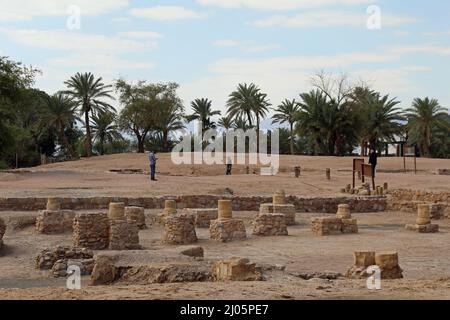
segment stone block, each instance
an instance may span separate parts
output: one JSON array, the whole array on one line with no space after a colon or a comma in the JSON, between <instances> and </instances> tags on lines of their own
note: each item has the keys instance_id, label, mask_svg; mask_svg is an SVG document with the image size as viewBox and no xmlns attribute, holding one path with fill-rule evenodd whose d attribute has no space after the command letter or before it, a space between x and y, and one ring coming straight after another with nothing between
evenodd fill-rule
<instances>
[{"instance_id":1,"label":"stone block","mask_svg":"<svg viewBox=\"0 0 450 320\"><path fill-rule=\"evenodd\" d=\"M285 216L287 226L292 226L296 224L295 217L296 219L296 210L294 205L290 204L272 204L268 203L270 204L261 204L260 207L260 214L274 214L272 213L280 214L284 214Z\"/></svg>"},{"instance_id":2,"label":"stone block","mask_svg":"<svg viewBox=\"0 0 450 320\"><path fill-rule=\"evenodd\" d=\"M260 236L287 236L288 234L285 215L281 214L259 214L253 223L253 235Z\"/></svg>"},{"instance_id":3,"label":"stone block","mask_svg":"<svg viewBox=\"0 0 450 320\"><path fill-rule=\"evenodd\" d=\"M73 239L75 247L83 247L95 250L102 250L108 248L109 242L109 221L107 213L77 213L75 216L73 226Z\"/></svg>"},{"instance_id":4,"label":"stone block","mask_svg":"<svg viewBox=\"0 0 450 320\"><path fill-rule=\"evenodd\" d=\"M139 229L135 223L130 223L125 220L110 220L109 237L109 250L138 250L142 248L139 244Z\"/></svg>"},{"instance_id":5,"label":"stone block","mask_svg":"<svg viewBox=\"0 0 450 320\"><path fill-rule=\"evenodd\" d=\"M246 231L245 226L243 220L235 219L221 220L220 219L211 221L210 230L210 238L217 241L224 242L228 242L236 240L242 240L246 239Z\"/></svg>"},{"instance_id":6,"label":"stone block","mask_svg":"<svg viewBox=\"0 0 450 320\"><path fill-rule=\"evenodd\" d=\"M262 276L261 272L257 269L255 264L246 259L235 257L228 260L216 262L213 266L212 271L212 276L214 281L258 281L262 280Z\"/></svg>"},{"instance_id":7,"label":"stone block","mask_svg":"<svg viewBox=\"0 0 450 320\"><path fill-rule=\"evenodd\" d=\"M179 245L195 243L198 241L195 229L195 217L191 215L185 214L179 214L175 215L167 216L164 221L164 227L163 242L169 244Z\"/></svg>"},{"instance_id":8,"label":"stone block","mask_svg":"<svg viewBox=\"0 0 450 320\"><path fill-rule=\"evenodd\" d=\"M180 253L183 255L191 257L199 258L203 258L204 256L204 250L203 248L198 246L193 246L195 247L190 247L182 250Z\"/></svg>"},{"instance_id":9,"label":"stone block","mask_svg":"<svg viewBox=\"0 0 450 320\"><path fill-rule=\"evenodd\" d=\"M320 236L336 235L341 234L342 234L342 219L336 218L316 218L312 220L312 230L313 234Z\"/></svg>"},{"instance_id":10,"label":"stone block","mask_svg":"<svg viewBox=\"0 0 450 320\"><path fill-rule=\"evenodd\" d=\"M73 220L75 216L75 211L63 210L56 211L42 210L44 211L39 211L36 220L36 232L43 234L55 234L62 233L73 230Z\"/></svg>"},{"instance_id":11,"label":"stone block","mask_svg":"<svg viewBox=\"0 0 450 320\"><path fill-rule=\"evenodd\" d=\"M125 215L128 222L136 224L139 229L142 230L147 229L145 213L145 211L143 207L139 207L134 206L130 207L125 207Z\"/></svg>"},{"instance_id":12,"label":"stone block","mask_svg":"<svg viewBox=\"0 0 450 320\"><path fill-rule=\"evenodd\" d=\"M439 232L439 225L433 224L429 223L431 224L425 225L420 225L414 224L406 225L406 230L412 231L420 233L435 233Z\"/></svg>"}]
</instances>

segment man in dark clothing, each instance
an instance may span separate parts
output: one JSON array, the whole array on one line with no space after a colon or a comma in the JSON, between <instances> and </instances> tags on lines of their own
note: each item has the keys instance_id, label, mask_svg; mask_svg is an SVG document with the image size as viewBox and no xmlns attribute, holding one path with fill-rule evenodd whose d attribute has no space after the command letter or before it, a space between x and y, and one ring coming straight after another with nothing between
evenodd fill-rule
<instances>
[{"instance_id":1,"label":"man in dark clothing","mask_svg":"<svg viewBox=\"0 0 450 320\"><path fill-rule=\"evenodd\" d=\"M156 163L157 159L156 156L156 152L151 151L149 154L150 169L151 173L151 181L158 181L155 179L156 169Z\"/></svg>"},{"instance_id":2,"label":"man in dark clothing","mask_svg":"<svg viewBox=\"0 0 450 320\"><path fill-rule=\"evenodd\" d=\"M232 161L230 157L228 157L227 160L227 164L226 175L232 175Z\"/></svg>"},{"instance_id":3,"label":"man in dark clothing","mask_svg":"<svg viewBox=\"0 0 450 320\"><path fill-rule=\"evenodd\" d=\"M374 149L370 149L369 162L372 166L372 171L374 179L375 178L377 162L377 156L378 158L376 151Z\"/></svg>"}]
</instances>

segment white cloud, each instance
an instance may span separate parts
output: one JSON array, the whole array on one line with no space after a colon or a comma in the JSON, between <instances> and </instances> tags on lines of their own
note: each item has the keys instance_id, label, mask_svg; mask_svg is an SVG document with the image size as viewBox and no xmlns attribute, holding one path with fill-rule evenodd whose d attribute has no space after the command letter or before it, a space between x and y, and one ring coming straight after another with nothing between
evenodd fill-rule
<instances>
[{"instance_id":1,"label":"white cloud","mask_svg":"<svg viewBox=\"0 0 450 320\"><path fill-rule=\"evenodd\" d=\"M153 6L155 7L141 8L135 8L131 9L129 13L132 16L151 19L154 20L166 21L177 20L193 19L197 19L205 17L205 14L201 13L179 6Z\"/></svg>"},{"instance_id":2,"label":"white cloud","mask_svg":"<svg viewBox=\"0 0 450 320\"><path fill-rule=\"evenodd\" d=\"M163 35L157 32L145 31L130 31L126 32L121 32L120 31L119 36L124 38L139 39L151 39L151 40L155 39L159 39L163 37Z\"/></svg>"},{"instance_id":3,"label":"white cloud","mask_svg":"<svg viewBox=\"0 0 450 320\"><path fill-rule=\"evenodd\" d=\"M126 8L129 4L129 0L109 0L105 1L81 0L29 0L0 0L0 21L17 21L30 20L36 16L61 16L68 15L67 11L69 7L74 5L79 7L83 15L99 15L107 13L111 11Z\"/></svg>"},{"instance_id":4,"label":"white cloud","mask_svg":"<svg viewBox=\"0 0 450 320\"><path fill-rule=\"evenodd\" d=\"M143 51L147 51L155 48L157 44L152 41L145 41L145 42L126 39L119 37L114 37L97 34L89 34L67 31L69 30L46 30L46 31L30 29L16 29L0 28L0 32L7 36L13 41L17 43L35 48L59 50L78 52L84 52L93 50L97 53L117 53Z\"/></svg>"},{"instance_id":5,"label":"white cloud","mask_svg":"<svg viewBox=\"0 0 450 320\"><path fill-rule=\"evenodd\" d=\"M277 15L251 22L250 25L257 27L286 27L297 28L320 27L328 27L345 26L366 28L369 16L363 12L333 11L308 11L303 13L289 16L285 15ZM382 13L381 18L381 27L389 27L419 22L419 20L411 17Z\"/></svg>"},{"instance_id":6,"label":"white cloud","mask_svg":"<svg viewBox=\"0 0 450 320\"><path fill-rule=\"evenodd\" d=\"M298 9L324 6L339 5L347 5L372 4L377 0L197 0L197 2L203 5L213 5L225 8L247 8L259 10L276 11Z\"/></svg>"},{"instance_id":7,"label":"white cloud","mask_svg":"<svg viewBox=\"0 0 450 320\"><path fill-rule=\"evenodd\" d=\"M116 56L108 54L91 54L81 53L63 57L53 58L48 61L48 65L52 67L59 67L64 68L69 66L75 70L82 71L90 71L94 70L101 71L103 75L106 70L112 70L113 74L121 70L138 69L151 69L154 67L154 63L132 61L119 58Z\"/></svg>"},{"instance_id":8,"label":"white cloud","mask_svg":"<svg viewBox=\"0 0 450 320\"><path fill-rule=\"evenodd\" d=\"M219 47L235 47L240 45L240 42L236 40L224 39L226 40L220 40L213 42L213 45Z\"/></svg>"}]
</instances>

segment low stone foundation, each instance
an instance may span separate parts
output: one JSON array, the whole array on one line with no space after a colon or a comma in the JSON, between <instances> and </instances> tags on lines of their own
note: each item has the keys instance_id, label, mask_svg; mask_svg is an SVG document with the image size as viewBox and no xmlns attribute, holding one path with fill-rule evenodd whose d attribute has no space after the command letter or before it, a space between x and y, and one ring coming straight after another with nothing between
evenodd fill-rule
<instances>
[{"instance_id":1,"label":"low stone foundation","mask_svg":"<svg viewBox=\"0 0 450 320\"><path fill-rule=\"evenodd\" d=\"M243 221L238 219L233 219L223 220L220 219L211 221L210 230L210 238L216 241L223 242L229 242L237 240L243 240L247 239L245 226Z\"/></svg>"},{"instance_id":2,"label":"low stone foundation","mask_svg":"<svg viewBox=\"0 0 450 320\"><path fill-rule=\"evenodd\" d=\"M213 266L212 271L212 276L214 281L262 281L262 276L261 271L257 269L255 263L250 263L249 259L234 257L228 260L216 262Z\"/></svg>"},{"instance_id":3,"label":"low stone foundation","mask_svg":"<svg viewBox=\"0 0 450 320\"><path fill-rule=\"evenodd\" d=\"M353 279L363 279L373 275L368 273L368 268L372 266L379 266L381 273L381 279L399 279L403 278L403 270L400 268L398 260L398 253L394 252L381 252L377 253L372 251L362 251L358 252L354 252L354 265L346 272L346 277Z\"/></svg>"},{"instance_id":4,"label":"low stone foundation","mask_svg":"<svg viewBox=\"0 0 450 320\"><path fill-rule=\"evenodd\" d=\"M406 225L405 228L407 230L416 232L421 233L435 233L439 232L439 225L434 224L422 225L412 224L408 224L410 225Z\"/></svg>"},{"instance_id":5,"label":"low stone foundation","mask_svg":"<svg viewBox=\"0 0 450 320\"><path fill-rule=\"evenodd\" d=\"M326 217L322 218L316 218L312 220L312 231L314 235L321 236L348 234L358 233L358 227L356 219L351 219L329 218Z\"/></svg>"},{"instance_id":6,"label":"low stone foundation","mask_svg":"<svg viewBox=\"0 0 450 320\"><path fill-rule=\"evenodd\" d=\"M118 197L73 198L60 198L61 208L67 210L103 210L108 209L110 202L122 202L127 206L138 206L147 209L160 209L164 208L165 199L174 199L179 209L188 208L216 208L218 200L223 199L223 196L209 195L182 195L175 197L144 197L140 198ZM308 197L286 196L286 203L294 205L297 212L308 212L335 213L337 209L338 204L344 203L349 204L352 211L361 213L366 212L372 212L385 211L387 205L387 201L386 197ZM0 211L35 211L46 209L47 198L0 198ZM235 196L227 198L233 201L233 210L238 211L258 211L261 204L272 202L272 197L258 196Z\"/></svg>"},{"instance_id":7,"label":"low stone foundation","mask_svg":"<svg viewBox=\"0 0 450 320\"><path fill-rule=\"evenodd\" d=\"M420 204L426 203L432 205L431 212L431 219L450 218L450 192L444 192L436 193L421 191L398 189L389 192L389 197L387 203L388 210L395 211L412 212L416 213Z\"/></svg>"},{"instance_id":8,"label":"low stone foundation","mask_svg":"<svg viewBox=\"0 0 450 320\"><path fill-rule=\"evenodd\" d=\"M286 204L272 204L268 203L270 204L261 204L260 209L260 214L271 214L275 213L278 214L282 214L286 217L285 218L286 225L291 226L295 225L296 223L295 219L296 217L296 210L294 205Z\"/></svg>"},{"instance_id":9,"label":"low stone foundation","mask_svg":"<svg viewBox=\"0 0 450 320\"><path fill-rule=\"evenodd\" d=\"M134 207L125 207L125 215L128 222L136 224L139 229L142 230L147 229L146 221L145 212L144 208L140 207L136 207L132 206Z\"/></svg>"},{"instance_id":10,"label":"low stone foundation","mask_svg":"<svg viewBox=\"0 0 450 320\"><path fill-rule=\"evenodd\" d=\"M438 175L450 175L450 169L438 169L437 172Z\"/></svg>"},{"instance_id":11,"label":"low stone foundation","mask_svg":"<svg viewBox=\"0 0 450 320\"><path fill-rule=\"evenodd\" d=\"M259 214L253 223L253 235L260 236L287 236L288 232L286 222L286 218L284 214Z\"/></svg>"},{"instance_id":12,"label":"low stone foundation","mask_svg":"<svg viewBox=\"0 0 450 320\"><path fill-rule=\"evenodd\" d=\"M6 231L6 225L3 220L4 219L0 218L0 250L2 249L3 245L3 237Z\"/></svg>"},{"instance_id":13,"label":"low stone foundation","mask_svg":"<svg viewBox=\"0 0 450 320\"><path fill-rule=\"evenodd\" d=\"M65 277L67 274L67 270L68 266L76 265L80 267L82 275L89 275L92 271L94 263L93 259L94 255L91 250L84 248L75 248L64 246L58 246L54 249L45 249L39 253L35 260L37 269L42 270L52 270L52 275L55 277Z\"/></svg>"},{"instance_id":14,"label":"low stone foundation","mask_svg":"<svg viewBox=\"0 0 450 320\"><path fill-rule=\"evenodd\" d=\"M418 207L418 213L416 221L416 224L412 225L406 225L406 229L412 231L414 231L420 233L435 233L439 231L439 226L434 224L431 224L431 205L425 204L420 204Z\"/></svg>"},{"instance_id":15,"label":"low stone foundation","mask_svg":"<svg viewBox=\"0 0 450 320\"><path fill-rule=\"evenodd\" d=\"M36 220L36 231L41 234L55 234L68 232L73 230L73 222L75 215L75 211L65 210L52 211L50 210L42 210L44 211L39 211Z\"/></svg>"},{"instance_id":16,"label":"low stone foundation","mask_svg":"<svg viewBox=\"0 0 450 320\"><path fill-rule=\"evenodd\" d=\"M209 228L211 223L211 220L216 220L218 217L218 209L201 209L195 208L197 209L188 209L187 212L195 217L195 224L197 228Z\"/></svg>"},{"instance_id":17,"label":"low stone foundation","mask_svg":"<svg viewBox=\"0 0 450 320\"><path fill-rule=\"evenodd\" d=\"M73 226L73 239L75 247L83 247L95 250L103 250L109 247L109 221L107 213L77 213L75 216Z\"/></svg>"},{"instance_id":18,"label":"low stone foundation","mask_svg":"<svg viewBox=\"0 0 450 320\"><path fill-rule=\"evenodd\" d=\"M195 243L198 241L195 229L195 217L191 215L183 214L178 214L167 216L164 220L164 226L165 230L163 236L163 242L168 244L179 245Z\"/></svg>"},{"instance_id":19,"label":"low stone foundation","mask_svg":"<svg viewBox=\"0 0 450 320\"><path fill-rule=\"evenodd\" d=\"M139 229L135 223L130 223L125 220L109 220L109 250L138 250L142 248L139 243Z\"/></svg>"}]
</instances>

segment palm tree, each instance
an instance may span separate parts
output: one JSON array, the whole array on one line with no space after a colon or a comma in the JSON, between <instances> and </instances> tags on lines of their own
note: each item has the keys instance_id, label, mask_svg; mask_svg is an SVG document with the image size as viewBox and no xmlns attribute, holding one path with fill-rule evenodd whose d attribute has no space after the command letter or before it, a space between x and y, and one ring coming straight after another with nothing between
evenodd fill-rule
<instances>
[{"instance_id":1,"label":"palm tree","mask_svg":"<svg viewBox=\"0 0 450 320\"><path fill-rule=\"evenodd\" d=\"M92 115L92 132L94 140L99 142L100 146L100 154L104 156L104 143L108 141L108 142L112 143L116 140L120 140L123 139L122 135L120 134L119 129L116 123L116 117L114 113L108 112L100 112L96 115Z\"/></svg>"},{"instance_id":2,"label":"palm tree","mask_svg":"<svg viewBox=\"0 0 450 320\"><path fill-rule=\"evenodd\" d=\"M109 89L113 86L104 84L101 77L96 79L92 73L78 73L65 82L69 90L65 91L65 93L70 95L76 102L78 106L80 114L84 116L84 121L86 129L86 148L88 157L92 156L92 142L90 124L90 115L94 115L100 112L115 111L115 109L109 104L102 99L109 99L114 100L114 98L111 94L112 90Z\"/></svg>"},{"instance_id":3,"label":"palm tree","mask_svg":"<svg viewBox=\"0 0 450 320\"><path fill-rule=\"evenodd\" d=\"M242 117L237 117L233 122L232 128L236 130L241 130L246 131L254 128L254 126L248 124L246 119Z\"/></svg>"},{"instance_id":4,"label":"palm tree","mask_svg":"<svg viewBox=\"0 0 450 320\"><path fill-rule=\"evenodd\" d=\"M433 129L438 128L446 130L450 135L450 130L446 120L449 115L445 108L440 106L438 100L426 97L425 99L415 98L412 104L412 107L406 110L406 116L408 120L407 130L410 140L419 146L421 154L426 157L430 157L430 149L432 142Z\"/></svg>"},{"instance_id":5,"label":"palm tree","mask_svg":"<svg viewBox=\"0 0 450 320\"><path fill-rule=\"evenodd\" d=\"M216 110L217 111L212 111L212 101L208 99L203 98L194 100L191 104L192 109L195 112L191 115L186 116L186 120L189 122L196 120L202 121L202 133L210 129L214 129L217 125L211 121L211 117L222 114L221 112Z\"/></svg>"},{"instance_id":6,"label":"palm tree","mask_svg":"<svg viewBox=\"0 0 450 320\"><path fill-rule=\"evenodd\" d=\"M262 93L259 87L252 83L250 85L244 84L239 84L236 90L230 94L227 104L228 110L228 115L233 118L243 117L246 116L250 126L252 126L254 117L256 118L257 142L257 152L259 152L259 141L260 119L266 115L270 105L266 94Z\"/></svg>"},{"instance_id":7,"label":"palm tree","mask_svg":"<svg viewBox=\"0 0 450 320\"><path fill-rule=\"evenodd\" d=\"M218 122L218 125L223 128L227 131L233 128L234 122L233 118L229 116L225 116L227 117L221 117Z\"/></svg>"},{"instance_id":8,"label":"palm tree","mask_svg":"<svg viewBox=\"0 0 450 320\"><path fill-rule=\"evenodd\" d=\"M298 104L295 99L291 100L286 99L285 101L274 110L276 112L272 118L273 119L272 124L277 123L283 124L288 122L290 129L290 149L291 155L294 155L294 126L298 112L299 112L300 108Z\"/></svg>"},{"instance_id":9,"label":"palm tree","mask_svg":"<svg viewBox=\"0 0 450 320\"><path fill-rule=\"evenodd\" d=\"M325 151L325 140L324 131L328 130L324 124L323 115L323 110L329 107L326 96L320 90L315 90L308 93L304 93L300 95L301 101L299 104L300 110L297 114L296 119L297 124L295 129L300 136L306 136L308 140L309 144L312 148L313 154L317 155Z\"/></svg>"},{"instance_id":10,"label":"palm tree","mask_svg":"<svg viewBox=\"0 0 450 320\"><path fill-rule=\"evenodd\" d=\"M169 152L169 136L171 132L183 129L185 126L182 121L183 117L182 109L179 105L173 104L162 104L157 107L156 114L155 122L156 129L160 132L162 136L163 148L165 152Z\"/></svg>"},{"instance_id":11,"label":"palm tree","mask_svg":"<svg viewBox=\"0 0 450 320\"><path fill-rule=\"evenodd\" d=\"M380 93L372 92L366 99L362 111L362 120L364 124L363 131L363 136L369 143L372 148L376 149L380 140L385 139L394 140L396 135L400 134L402 130L401 122L404 118L401 111L397 106L400 102L395 99L390 99L388 95L382 97Z\"/></svg>"},{"instance_id":12,"label":"palm tree","mask_svg":"<svg viewBox=\"0 0 450 320\"><path fill-rule=\"evenodd\" d=\"M80 120L76 115L76 103L69 97L65 93L59 92L52 96L47 97L45 107L45 113L42 119L42 123L44 127L51 128L55 128L58 134L60 143L65 147L71 157L75 156L74 155L74 151L72 145L70 144L65 132L67 128L72 126L76 120Z\"/></svg>"}]
</instances>

